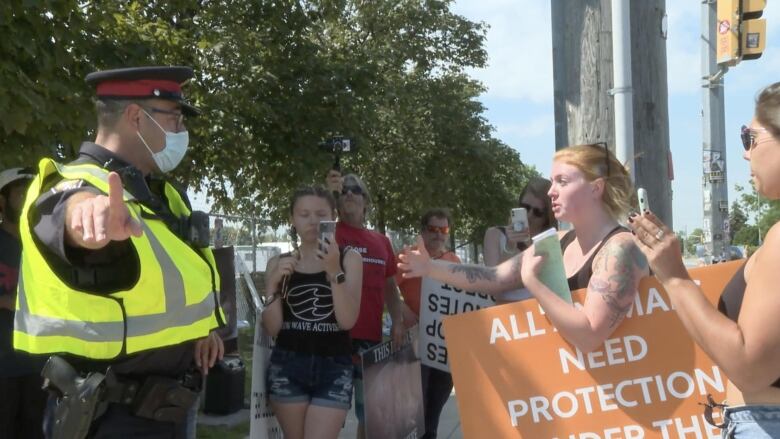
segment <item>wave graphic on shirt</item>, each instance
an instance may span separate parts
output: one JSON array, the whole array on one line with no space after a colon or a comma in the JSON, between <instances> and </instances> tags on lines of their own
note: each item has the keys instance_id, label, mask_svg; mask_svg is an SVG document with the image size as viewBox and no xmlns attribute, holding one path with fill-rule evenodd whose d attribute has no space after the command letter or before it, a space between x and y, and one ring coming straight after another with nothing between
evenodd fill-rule
<instances>
[{"instance_id":1,"label":"wave graphic on shirt","mask_svg":"<svg viewBox=\"0 0 780 439\"><path fill-rule=\"evenodd\" d=\"M288 307L297 318L304 321L316 322L321 321L333 314L333 302L330 287L322 284L304 284L293 287L288 291L287 300Z\"/></svg>"}]
</instances>

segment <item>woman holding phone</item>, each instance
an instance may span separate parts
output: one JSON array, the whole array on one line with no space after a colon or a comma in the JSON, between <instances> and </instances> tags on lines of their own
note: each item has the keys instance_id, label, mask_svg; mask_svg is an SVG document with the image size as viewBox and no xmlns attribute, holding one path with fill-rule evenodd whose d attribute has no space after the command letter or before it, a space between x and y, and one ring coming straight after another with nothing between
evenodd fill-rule
<instances>
[{"instance_id":1,"label":"woman holding phone","mask_svg":"<svg viewBox=\"0 0 780 439\"><path fill-rule=\"evenodd\" d=\"M648 274L646 261L636 246L628 230L619 224L618 219L625 217L632 205L634 190L628 173L604 144L572 146L558 151L554 157L551 176L552 185L548 193L551 199L553 212L557 220L571 223L575 227L567 232L559 232L565 269L571 290L588 288L583 307L579 309L564 300L539 281L536 275L545 258L534 255L533 246L495 267L455 264L432 260L421 245L416 251L408 251L403 254L399 266L406 277L429 276L460 288L497 295L504 291L525 287L538 300L553 324L564 338L585 353L598 348L618 326L633 302L640 278Z\"/></svg>"},{"instance_id":2,"label":"woman holding phone","mask_svg":"<svg viewBox=\"0 0 780 439\"><path fill-rule=\"evenodd\" d=\"M526 210L528 228L524 230L514 230L513 225L491 227L486 230L483 242L485 266L495 266L509 259L528 247L531 243L531 237L536 235L552 227L557 228L557 222L553 213L551 200L548 194L551 184L549 180L539 177L532 177L525 186L518 197L518 207Z\"/></svg>"},{"instance_id":3,"label":"woman holding phone","mask_svg":"<svg viewBox=\"0 0 780 439\"><path fill-rule=\"evenodd\" d=\"M724 438L755 438L764 439L780 437L780 325L776 322L780 311L780 292L777 287L780 282L780 225L774 224L767 233L763 243L742 266L723 290L717 307L713 306L690 277L682 261L679 241L672 231L650 212L629 216L629 222L635 233L635 241L647 257L654 274L669 294L676 312L693 339L728 376L727 395L722 425ZM755 114L749 125L742 127L741 136L744 149L743 158L749 162L753 182L759 194L773 200L780 200L780 81L763 89L756 99ZM716 406L724 406L710 401L709 410Z\"/></svg>"},{"instance_id":4,"label":"woman holding phone","mask_svg":"<svg viewBox=\"0 0 780 439\"><path fill-rule=\"evenodd\" d=\"M523 230L515 230L513 225L491 227L486 230L483 241L484 261L485 266L496 266L518 254L530 246L532 237L548 229L558 227L557 221L553 213L551 200L548 195L551 185L550 180L538 177L533 177L527 183L518 197L518 207L526 210L527 219L526 223L528 227ZM499 303L503 303L530 298L530 293L525 289L507 291L496 296Z\"/></svg>"},{"instance_id":5,"label":"woman holding phone","mask_svg":"<svg viewBox=\"0 0 780 439\"><path fill-rule=\"evenodd\" d=\"M319 240L320 222L334 221L336 204L330 192L320 187L304 187L293 193L290 206L293 240L301 239L300 247L292 254L286 254L272 258L267 266L265 304L262 314L262 325L269 334L276 337L276 343L272 352L266 379L270 402L286 438L337 438L350 407L352 392L353 369L349 331L356 321L360 307L362 275L362 258L355 250L340 251L334 239Z\"/></svg>"}]
</instances>

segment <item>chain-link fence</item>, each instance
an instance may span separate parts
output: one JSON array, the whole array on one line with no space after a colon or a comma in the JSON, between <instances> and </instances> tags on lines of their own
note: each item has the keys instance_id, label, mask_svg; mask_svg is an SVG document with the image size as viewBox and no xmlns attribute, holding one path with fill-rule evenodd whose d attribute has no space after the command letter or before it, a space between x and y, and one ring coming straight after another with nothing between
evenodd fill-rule
<instances>
[{"instance_id":1,"label":"chain-link fence","mask_svg":"<svg viewBox=\"0 0 780 439\"><path fill-rule=\"evenodd\" d=\"M291 243L281 240L282 236L264 225L267 221L255 218L210 213L211 242L215 249L221 249L232 248L236 294L235 299L236 317L239 327L253 328L256 321L256 311L260 304L260 298L264 284L263 277L267 263L273 257L289 250Z\"/></svg>"}]
</instances>

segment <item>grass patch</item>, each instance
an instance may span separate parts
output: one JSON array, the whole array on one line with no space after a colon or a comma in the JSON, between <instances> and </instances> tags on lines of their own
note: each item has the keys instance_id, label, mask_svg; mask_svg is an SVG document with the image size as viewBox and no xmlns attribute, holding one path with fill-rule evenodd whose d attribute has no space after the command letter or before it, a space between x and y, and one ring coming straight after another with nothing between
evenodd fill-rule
<instances>
[{"instance_id":1,"label":"grass patch","mask_svg":"<svg viewBox=\"0 0 780 439\"><path fill-rule=\"evenodd\" d=\"M197 439L245 439L249 434L250 430L249 421L231 428L224 426L209 426L199 425L197 429Z\"/></svg>"}]
</instances>

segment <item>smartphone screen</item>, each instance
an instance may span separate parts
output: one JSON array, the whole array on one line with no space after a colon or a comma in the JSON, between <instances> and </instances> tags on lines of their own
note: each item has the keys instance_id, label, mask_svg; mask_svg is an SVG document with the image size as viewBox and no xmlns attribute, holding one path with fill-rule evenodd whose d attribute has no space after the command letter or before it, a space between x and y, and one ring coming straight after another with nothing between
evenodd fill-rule
<instances>
[{"instance_id":1,"label":"smartphone screen","mask_svg":"<svg viewBox=\"0 0 780 439\"><path fill-rule=\"evenodd\" d=\"M527 212L525 208L515 208L511 210L511 218L514 231L519 232L526 231L528 228L528 223Z\"/></svg>"},{"instance_id":2,"label":"smartphone screen","mask_svg":"<svg viewBox=\"0 0 780 439\"><path fill-rule=\"evenodd\" d=\"M322 242L321 245L323 245L326 238L331 242L335 242L336 221L320 221L319 226L319 237Z\"/></svg>"},{"instance_id":3,"label":"smartphone screen","mask_svg":"<svg viewBox=\"0 0 780 439\"><path fill-rule=\"evenodd\" d=\"M638 188L637 192L637 196L639 204L640 213L650 210L647 194L646 190L643 188Z\"/></svg>"}]
</instances>

